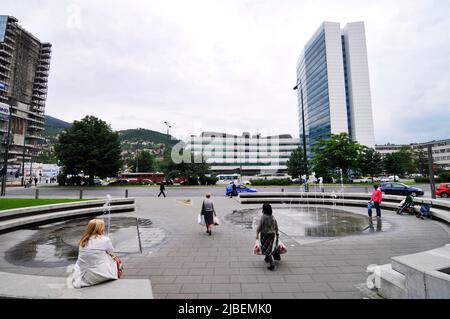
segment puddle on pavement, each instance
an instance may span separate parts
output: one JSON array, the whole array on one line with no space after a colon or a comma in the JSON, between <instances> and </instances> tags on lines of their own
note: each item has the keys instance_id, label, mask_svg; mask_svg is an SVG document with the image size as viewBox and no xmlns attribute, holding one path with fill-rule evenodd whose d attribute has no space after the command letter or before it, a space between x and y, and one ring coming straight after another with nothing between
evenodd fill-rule
<instances>
[{"instance_id":1,"label":"puddle on pavement","mask_svg":"<svg viewBox=\"0 0 450 319\"><path fill-rule=\"evenodd\" d=\"M78 243L86 228L88 221L93 218L80 218L73 220L37 226L34 226L0 236L0 243L5 242L14 243L11 248L6 251L5 255L5 259L12 264L30 267L61 267L72 264L76 261L78 254ZM116 253L121 255L128 254L140 253L159 246L165 241L166 235L165 231L159 228L153 227L152 222L147 219L140 219L129 217L111 217L110 236ZM106 227L108 227L108 219L105 218Z\"/></svg>"},{"instance_id":2,"label":"puddle on pavement","mask_svg":"<svg viewBox=\"0 0 450 319\"><path fill-rule=\"evenodd\" d=\"M318 207L302 208L283 208L273 207L273 213L278 223L280 231L289 236L296 237L340 237L359 233L380 231L388 225L375 222L370 224L366 216L351 213L337 209ZM243 210L236 210L225 217L226 220L239 227L246 229L252 229L256 230L259 220L262 215L262 209L245 209Z\"/></svg>"}]
</instances>

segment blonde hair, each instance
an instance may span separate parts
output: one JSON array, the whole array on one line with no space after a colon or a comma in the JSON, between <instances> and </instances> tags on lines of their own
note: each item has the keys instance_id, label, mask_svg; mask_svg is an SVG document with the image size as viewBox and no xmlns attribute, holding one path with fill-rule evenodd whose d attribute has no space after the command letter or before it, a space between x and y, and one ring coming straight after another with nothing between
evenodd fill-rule
<instances>
[{"instance_id":1,"label":"blonde hair","mask_svg":"<svg viewBox=\"0 0 450 319\"><path fill-rule=\"evenodd\" d=\"M92 236L96 236L95 237L103 235L105 228L105 224L103 220L99 219L94 219L88 222L87 228L80 241L79 240L79 244L81 247L85 247Z\"/></svg>"}]
</instances>

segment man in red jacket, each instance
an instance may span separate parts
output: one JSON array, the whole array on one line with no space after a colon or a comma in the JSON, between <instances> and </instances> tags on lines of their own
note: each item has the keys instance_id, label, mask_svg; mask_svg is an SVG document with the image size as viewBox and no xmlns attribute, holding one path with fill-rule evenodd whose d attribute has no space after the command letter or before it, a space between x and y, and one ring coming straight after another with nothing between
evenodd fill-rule
<instances>
[{"instance_id":1,"label":"man in red jacket","mask_svg":"<svg viewBox=\"0 0 450 319\"><path fill-rule=\"evenodd\" d=\"M374 185L374 190L371 197L371 201L376 210L377 214L377 218L381 218L381 209L380 205L382 200L382 193L378 185ZM369 216L370 220L372 216L372 211L371 207L368 211Z\"/></svg>"}]
</instances>

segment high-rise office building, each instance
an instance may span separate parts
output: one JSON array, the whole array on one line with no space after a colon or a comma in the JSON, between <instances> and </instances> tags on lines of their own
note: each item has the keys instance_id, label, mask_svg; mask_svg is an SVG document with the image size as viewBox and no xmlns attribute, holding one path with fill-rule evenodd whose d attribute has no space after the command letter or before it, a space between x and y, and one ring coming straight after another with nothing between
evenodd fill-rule
<instances>
[{"instance_id":1,"label":"high-rise office building","mask_svg":"<svg viewBox=\"0 0 450 319\"><path fill-rule=\"evenodd\" d=\"M49 72L51 55L51 44L42 42L19 25L17 19L13 17L0 15L0 106L9 108L11 115L11 130L8 161L10 165L19 165L23 162L31 159L32 155L36 155L43 141L45 103L47 94L47 84ZM2 162L3 159L8 131L8 117L3 117L0 121L0 135L2 146Z\"/></svg>"},{"instance_id":2,"label":"high-rise office building","mask_svg":"<svg viewBox=\"0 0 450 319\"><path fill-rule=\"evenodd\" d=\"M301 146L303 139L303 121L305 125L306 148L309 156L313 155L312 150L320 138L325 138L327 134L348 133L351 139L369 147L375 147L375 142L371 98L365 30L363 22L348 23L342 30L339 23L324 22L305 46L297 64L297 78L300 136Z\"/></svg>"}]
</instances>

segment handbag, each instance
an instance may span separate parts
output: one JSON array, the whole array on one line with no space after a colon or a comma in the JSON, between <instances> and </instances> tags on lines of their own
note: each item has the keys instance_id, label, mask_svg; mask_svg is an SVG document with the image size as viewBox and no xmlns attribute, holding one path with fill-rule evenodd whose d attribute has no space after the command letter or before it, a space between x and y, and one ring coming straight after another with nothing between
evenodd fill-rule
<instances>
[{"instance_id":1,"label":"handbag","mask_svg":"<svg viewBox=\"0 0 450 319\"><path fill-rule=\"evenodd\" d=\"M111 253L108 253L115 262L117 266L117 269L118 279L121 279L123 276L123 269L124 269L122 260L118 257L115 255Z\"/></svg>"},{"instance_id":2,"label":"handbag","mask_svg":"<svg viewBox=\"0 0 450 319\"><path fill-rule=\"evenodd\" d=\"M214 225L216 226L220 225L220 221L218 217L216 216L214 216Z\"/></svg>"},{"instance_id":3,"label":"handbag","mask_svg":"<svg viewBox=\"0 0 450 319\"><path fill-rule=\"evenodd\" d=\"M198 224L203 225L201 226L205 226L205 221L202 214L199 214L198 217Z\"/></svg>"}]
</instances>

